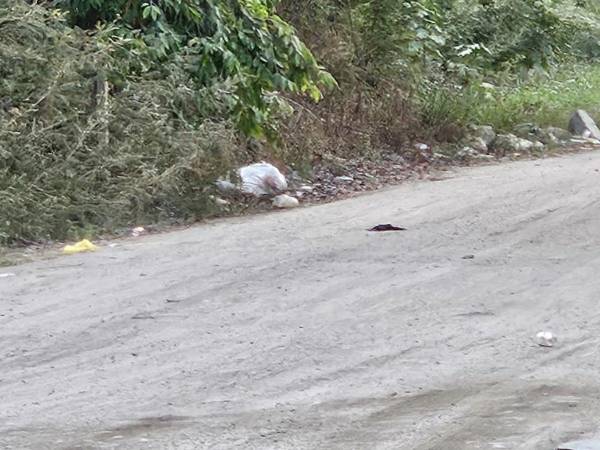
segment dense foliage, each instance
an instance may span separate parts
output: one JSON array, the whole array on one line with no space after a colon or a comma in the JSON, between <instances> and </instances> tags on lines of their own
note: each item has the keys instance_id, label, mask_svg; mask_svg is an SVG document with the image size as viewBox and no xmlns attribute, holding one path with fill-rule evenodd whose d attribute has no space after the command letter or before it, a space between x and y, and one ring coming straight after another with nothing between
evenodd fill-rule
<instances>
[{"instance_id":1,"label":"dense foliage","mask_svg":"<svg viewBox=\"0 0 600 450\"><path fill-rule=\"evenodd\" d=\"M380 150L396 151L411 159L411 140L458 141L465 124L484 123L506 130L523 121L564 126L567 115L578 106L600 113L600 4L595 0L323 0L61 0L42 2L0 0L0 244L73 237L145 222L190 220L220 212L212 199L214 179L242 163L271 156L309 171L312 157L363 155L376 157Z\"/></svg>"},{"instance_id":2,"label":"dense foliage","mask_svg":"<svg viewBox=\"0 0 600 450\"><path fill-rule=\"evenodd\" d=\"M237 0L233 1L193 0L134 1L128 0L58 0L57 5L69 13L72 23L90 29L99 24L111 23L116 27L115 33L134 39L135 50L144 49L155 61L163 63L176 56L200 87L219 87L240 129L250 136L261 136L272 122L273 105L278 99L273 92L283 92L307 94L315 101L321 100L321 87L334 87L335 81L317 63L311 52L296 36L292 27L277 15L273 0Z\"/></svg>"},{"instance_id":3,"label":"dense foliage","mask_svg":"<svg viewBox=\"0 0 600 450\"><path fill-rule=\"evenodd\" d=\"M32 240L75 237L81 234L117 229L128 224L163 220L170 221L205 216L214 210L206 191L216 178L247 157L228 120L208 118L199 94L192 89L193 79L173 62L165 63L160 72L131 76L117 93L101 73L120 70L126 65L119 56L124 50L122 40L103 35L91 35L69 27L60 13L11 1L4 4L0 2L0 243L28 242Z\"/></svg>"},{"instance_id":4,"label":"dense foliage","mask_svg":"<svg viewBox=\"0 0 600 450\"><path fill-rule=\"evenodd\" d=\"M600 53L600 23L599 4L594 0L583 0L575 3L558 0L409 0L405 1L335 0L294 1L284 0L280 6L284 16L296 24L303 38L340 83L342 94L336 94L338 102L350 99L354 92L361 90L360 103L377 109L384 105L387 109L390 95L409 102L410 108L431 136L442 140L458 135L453 129L473 121L494 119L492 101L502 105L505 94L513 98L523 87L530 91L534 85L549 82L560 73L559 78L569 78L565 71L592 67ZM499 109L497 125L507 126L506 117L512 112ZM407 129L397 126L407 138L416 137L414 122ZM380 130L369 128L361 133L380 136ZM513 123L531 115L513 114ZM557 108L557 116L563 117L564 111ZM523 111L536 107L523 105ZM536 101L543 103L548 99L542 98ZM389 143L395 147L397 139Z\"/></svg>"}]
</instances>

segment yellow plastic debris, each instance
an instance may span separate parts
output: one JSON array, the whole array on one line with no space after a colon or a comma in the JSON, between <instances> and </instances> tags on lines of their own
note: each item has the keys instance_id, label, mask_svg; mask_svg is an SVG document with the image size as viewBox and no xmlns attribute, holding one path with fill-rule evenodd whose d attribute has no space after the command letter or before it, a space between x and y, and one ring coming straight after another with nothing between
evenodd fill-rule
<instances>
[{"instance_id":1,"label":"yellow plastic debris","mask_svg":"<svg viewBox=\"0 0 600 450\"><path fill-rule=\"evenodd\" d=\"M63 254L72 254L84 252L90 252L95 251L99 248L88 240L86 239L80 241L73 245L68 245L63 248Z\"/></svg>"}]
</instances>

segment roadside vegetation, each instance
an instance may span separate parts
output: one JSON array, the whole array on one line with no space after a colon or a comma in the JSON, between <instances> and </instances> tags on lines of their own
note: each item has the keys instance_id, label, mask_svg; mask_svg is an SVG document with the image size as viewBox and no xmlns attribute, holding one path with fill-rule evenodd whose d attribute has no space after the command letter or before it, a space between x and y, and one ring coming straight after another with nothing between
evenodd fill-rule
<instances>
[{"instance_id":1,"label":"roadside vegetation","mask_svg":"<svg viewBox=\"0 0 600 450\"><path fill-rule=\"evenodd\" d=\"M600 4L587 0L573 3L555 0L419 0L404 1L324 0L172 0L152 1L118 0L59 0L52 2L0 1L0 244L9 245L89 236L143 223L158 222L178 223L223 213L213 201L214 181L245 163L266 158L310 176L312 163L332 157L378 156L383 152L395 152L411 158L410 145L417 140L432 143L457 142L468 124L490 125L505 132L524 122L564 127L572 110L585 107L593 115L600 112Z\"/></svg>"}]
</instances>

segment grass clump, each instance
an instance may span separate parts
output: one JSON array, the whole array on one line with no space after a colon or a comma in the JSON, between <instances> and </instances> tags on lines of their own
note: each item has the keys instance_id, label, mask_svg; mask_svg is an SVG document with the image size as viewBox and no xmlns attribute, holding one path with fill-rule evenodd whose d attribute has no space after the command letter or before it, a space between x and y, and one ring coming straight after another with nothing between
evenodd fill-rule
<instances>
[{"instance_id":1,"label":"grass clump","mask_svg":"<svg viewBox=\"0 0 600 450\"><path fill-rule=\"evenodd\" d=\"M566 128L571 114L577 109L586 109L592 116L599 117L600 113L600 65L580 65L570 66L564 65L550 75L546 75L516 86L502 87L488 90L488 94L476 103L471 113L472 120L481 123L486 123L505 130L511 129L515 124L528 122L544 126L555 126Z\"/></svg>"},{"instance_id":2,"label":"grass clump","mask_svg":"<svg viewBox=\"0 0 600 450\"><path fill-rule=\"evenodd\" d=\"M570 117L575 110L584 109L595 117L600 117L600 65L562 65L550 73L545 72L522 82L475 83L462 88L451 88L435 85L421 94L419 103L422 121L433 134L443 138L448 136L448 130L461 128L471 123L490 125L501 131L511 131L516 124L533 123L540 126L554 126L566 128Z\"/></svg>"}]
</instances>

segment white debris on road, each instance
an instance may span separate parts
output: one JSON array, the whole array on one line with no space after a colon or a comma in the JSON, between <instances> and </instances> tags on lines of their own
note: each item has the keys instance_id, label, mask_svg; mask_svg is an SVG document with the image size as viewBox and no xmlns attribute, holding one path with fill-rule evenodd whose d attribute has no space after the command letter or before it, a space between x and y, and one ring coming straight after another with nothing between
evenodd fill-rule
<instances>
[{"instance_id":1,"label":"white debris on road","mask_svg":"<svg viewBox=\"0 0 600 450\"><path fill-rule=\"evenodd\" d=\"M556 342L556 338L552 333L548 331L543 331L545 332L541 332L537 333L536 337L536 341L538 345L546 347L553 347Z\"/></svg>"}]
</instances>

